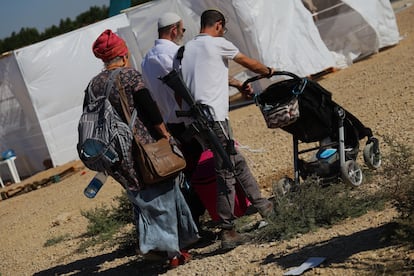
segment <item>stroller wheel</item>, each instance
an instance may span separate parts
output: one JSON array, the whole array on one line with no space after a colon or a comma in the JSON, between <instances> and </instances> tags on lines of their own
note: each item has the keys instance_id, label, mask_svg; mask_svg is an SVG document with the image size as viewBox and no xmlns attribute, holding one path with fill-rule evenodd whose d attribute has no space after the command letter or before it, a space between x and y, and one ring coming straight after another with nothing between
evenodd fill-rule
<instances>
[{"instance_id":1,"label":"stroller wheel","mask_svg":"<svg viewBox=\"0 0 414 276\"><path fill-rule=\"evenodd\" d=\"M371 169L377 169L380 167L381 163L381 155L379 151L378 146L373 142L366 144L365 148L364 146L363 154L364 160L367 166Z\"/></svg>"},{"instance_id":2,"label":"stroller wheel","mask_svg":"<svg viewBox=\"0 0 414 276\"><path fill-rule=\"evenodd\" d=\"M356 161L352 160L349 160L345 162L345 164L341 167L341 171L342 179L344 182L353 186L357 186L361 185L363 177L362 171Z\"/></svg>"},{"instance_id":3,"label":"stroller wheel","mask_svg":"<svg viewBox=\"0 0 414 276\"><path fill-rule=\"evenodd\" d=\"M277 182L273 184L273 192L276 198L277 197L282 197L292 190L294 181L290 178L288 177L284 177Z\"/></svg>"}]
</instances>

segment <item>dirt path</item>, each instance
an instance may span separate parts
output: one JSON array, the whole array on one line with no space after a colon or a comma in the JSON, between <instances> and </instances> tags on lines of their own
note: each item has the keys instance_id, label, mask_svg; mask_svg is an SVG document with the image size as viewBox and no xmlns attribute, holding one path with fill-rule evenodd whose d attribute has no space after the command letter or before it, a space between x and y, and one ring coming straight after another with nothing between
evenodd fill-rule
<instances>
[{"instance_id":1,"label":"dirt path","mask_svg":"<svg viewBox=\"0 0 414 276\"><path fill-rule=\"evenodd\" d=\"M87 222L80 212L113 202L113 198L121 193L121 186L113 182L107 183L94 200L88 200L81 192L93 175L89 170L81 170L57 183L23 195L0 201L0 274L5 276L24 275L88 275L99 272L106 275L280 275L291 267L299 265L309 257L327 257L326 263L305 275L351 275L372 274L381 270L381 266L388 266L401 261L414 261L414 253L403 248L382 243L379 237L386 226L396 214L392 208L381 212L372 212L359 218L345 221L329 229L322 229L287 241L244 245L228 252L220 252L217 242L205 247L191 250L195 259L186 265L170 271L144 263L134 253L111 248L106 249L92 248L82 254L74 253L86 229ZM334 100L358 117L380 137L391 136L404 143L414 147L414 6L398 13L398 24L403 40L396 46L380 52L343 70L329 75L319 82L333 94ZM291 171L292 163L291 137L282 131L267 129L259 111L256 106L248 106L231 112L231 118L236 136L243 147L243 151L254 174L258 179L265 194L270 195L272 180ZM62 236L66 237L65 241L49 247L44 247L45 241ZM361 189L370 188L363 185Z\"/></svg>"}]
</instances>

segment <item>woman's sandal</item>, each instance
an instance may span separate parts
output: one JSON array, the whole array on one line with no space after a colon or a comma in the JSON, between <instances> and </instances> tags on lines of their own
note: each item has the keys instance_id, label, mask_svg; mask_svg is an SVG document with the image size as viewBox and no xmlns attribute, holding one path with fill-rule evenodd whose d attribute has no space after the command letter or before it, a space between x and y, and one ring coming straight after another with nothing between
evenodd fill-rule
<instances>
[{"instance_id":1,"label":"woman's sandal","mask_svg":"<svg viewBox=\"0 0 414 276\"><path fill-rule=\"evenodd\" d=\"M189 251L181 250L179 256L176 256L172 258L169 260L169 264L170 268L175 268L186 263L190 261L192 257L188 252Z\"/></svg>"}]
</instances>

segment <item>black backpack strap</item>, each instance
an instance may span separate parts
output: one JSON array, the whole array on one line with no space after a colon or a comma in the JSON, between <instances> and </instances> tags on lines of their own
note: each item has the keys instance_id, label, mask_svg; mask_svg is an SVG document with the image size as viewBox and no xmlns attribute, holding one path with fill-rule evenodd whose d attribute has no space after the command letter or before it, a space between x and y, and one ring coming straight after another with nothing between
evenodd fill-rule
<instances>
[{"instance_id":1,"label":"black backpack strap","mask_svg":"<svg viewBox=\"0 0 414 276\"><path fill-rule=\"evenodd\" d=\"M183 44L177 51L175 58L178 62L179 63L175 62L173 64L173 70L176 70L181 76L181 64L184 54L185 47ZM182 107L182 97L174 91L174 95L176 103L177 103L180 108Z\"/></svg>"},{"instance_id":2,"label":"black backpack strap","mask_svg":"<svg viewBox=\"0 0 414 276\"><path fill-rule=\"evenodd\" d=\"M184 49L185 51L185 47L184 45L180 47L177 52L176 57L176 58L180 63L181 65L181 60L183 59Z\"/></svg>"}]
</instances>

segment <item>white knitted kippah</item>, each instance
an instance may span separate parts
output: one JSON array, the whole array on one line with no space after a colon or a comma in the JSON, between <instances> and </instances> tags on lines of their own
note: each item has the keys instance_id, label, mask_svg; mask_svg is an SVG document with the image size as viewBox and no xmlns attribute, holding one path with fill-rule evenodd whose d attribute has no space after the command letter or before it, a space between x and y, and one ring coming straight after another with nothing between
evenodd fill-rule
<instances>
[{"instance_id":1,"label":"white knitted kippah","mask_svg":"<svg viewBox=\"0 0 414 276\"><path fill-rule=\"evenodd\" d=\"M177 14L170 12L166 12L168 13L165 13L159 18L158 23L158 29L171 25L180 21L182 19Z\"/></svg>"}]
</instances>

